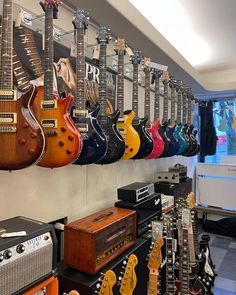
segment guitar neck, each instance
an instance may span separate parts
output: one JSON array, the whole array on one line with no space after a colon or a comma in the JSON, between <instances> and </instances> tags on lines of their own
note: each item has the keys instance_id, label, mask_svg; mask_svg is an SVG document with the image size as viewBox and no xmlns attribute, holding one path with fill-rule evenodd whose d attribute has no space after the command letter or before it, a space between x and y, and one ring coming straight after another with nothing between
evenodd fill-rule
<instances>
[{"instance_id":1,"label":"guitar neck","mask_svg":"<svg viewBox=\"0 0 236 295\"><path fill-rule=\"evenodd\" d=\"M145 115L148 116L150 119L150 73L149 69L146 69L145 72L145 92L144 109L144 117Z\"/></svg>"},{"instance_id":2,"label":"guitar neck","mask_svg":"<svg viewBox=\"0 0 236 295\"><path fill-rule=\"evenodd\" d=\"M139 88L138 83L138 64L133 64L133 96L132 94L133 99L132 103L133 107L133 110L136 114L138 117L138 86Z\"/></svg>"},{"instance_id":3,"label":"guitar neck","mask_svg":"<svg viewBox=\"0 0 236 295\"><path fill-rule=\"evenodd\" d=\"M176 94L175 89L175 88L172 84L171 91L171 118L170 122L172 126L173 125L175 124L175 92Z\"/></svg>"},{"instance_id":4,"label":"guitar neck","mask_svg":"<svg viewBox=\"0 0 236 295\"><path fill-rule=\"evenodd\" d=\"M149 278L148 290L147 294L150 295L157 295L159 294L158 289L158 270L152 269L151 271L150 269Z\"/></svg>"},{"instance_id":5,"label":"guitar neck","mask_svg":"<svg viewBox=\"0 0 236 295\"><path fill-rule=\"evenodd\" d=\"M159 118L160 118L160 91L159 84L160 80L161 79L157 78L155 80L155 95L154 110L154 119Z\"/></svg>"},{"instance_id":6,"label":"guitar neck","mask_svg":"<svg viewBox=\"0 0 236 295\"><path fill-rule=\"evenodd\" d=\"M192 105L191 99L191 95L188 94L187 97L187 121L188 125L191 125L192 121L191 115L192 115L191 107Z\"/></svg>"},{"instance_id":7,"label":"guitar neck","mask_svg":"<svg viewBox=\"0 0 236 295\"><path fill-rule=\"evenodd\" d=\"M195 247L193 233L192 225L189 229L188 236L189 252L189 260L191 263L195 263L196 262L195 251Z\"/></svg>"},{"instance_id":8,"label":"guitar neck","mask_svg":"<svg viewBox=\"0 0 236 295\"><path fill-rule=\"evenodd\" d=\"M198 249L199 245L198 240L198 226L196 216L196 212L193 210L192 210L194 214L194 220L192 224L192 228L193 234L194 245L195 255L199 254L198 253Z\"/></svg>"},{"instance_id":9,"label":"guitar neck","mask_svg":"<svg viewBox=\"0 0 236 295\"><path fill-rule=\"evenodd\" d=\"M174 272L173 259L173 255L172 238L166 238L166 276L166 288L167 294L174 294L175 288L175 281Z\"/></svg>"},{"instance_id":10,"label":"guitar neck","mask_svg":"<svg viewBox=\"0 0 236 295\"><path fill-rule=\"evenodd\" d=\"M168 81L163 81L164 87L164 96L163 111L163 122L169 121L168 120Z\"/></svg>"},{"instance_id":11,"label":"guitar neck","mask_svg":"<svg viewBox=\"0 0 236 295\"><path fill-rule=\"evenodd\" d=\"M101 43L100 46L99 68L99 93L101 106L101 110L100 112L102 116L105 116L106 114L106 96L107 92L106 79L106 71L107 67L106 62L106 56L107 44L105 43Z\"/></svg>"},{"instance_id":12,"label":"guitar neck","mask_svg":"<svg viewBox=\"0 0 236 295\"><path fill-rule=\"evenodd\" d=\"M117 108L123 112L124 110L124 53L121 51L119 51L118 54L118 72L117 89Z\"/></svg>"},{"instance_id":13,"label":"guitar neck","mask_svg":"<svg viewBox=\"0 0 236 295\"><path fill-rule=\"evenodd\" d=\"M13 66L14 74L16 78L18 89L24 92L28 90L31 86L29 79L23 68L21 63L14 49L13 54Z\"/></svg>"},{"instance_id":14,"label":"guitar neck","mask_svg":"<svg viewBox=\"0 0 236 295\"><path fill-rule=\"evenodd\" d=\"M189 255L188 236L188 229L183 229L182 232L182 244L181 248L180 267L180 271L181 289L181 295L188 295L189 293Z\"/></svg>"},{"instance_id":15,"label":"guitar neck","mask_svg":"<svg viewBox=\"0 0 236 295\"><path fill-rule=\"evenodd\" d=\"M86 103L85 96L85 88L84 84L85 70L85 62L84 43L84 28L78 28L77 31L77 49L76 68L76 76L77 78L76 91L75 106L77 110L82 110L86 108L85 103Z\"/></svg>"},{"instance_id":16,"label":"guitar neck","mask_svg":"<svg viewBox=\"0 0 236 295\"><path fill-rule=\"evenodd\" d=\"M53 56L54 52L53 39L53 8L51 4L46 10L45 15L45 38L44 59L44 100L51 100L53 96Z\"/></svg>"},{"instance_id":17,"label":"guitar neck","mask_svg":"<svg viewBox=\"0 0 236 295\"><path fill-rule=\"evenodd\" d=\"M12 64L13 60L13 54L12 50L13 46L13 1L11 0L3 0L3 6L2 27L1 49L1 60L0 65L1 63L0 74L0 87L1 89L10 90L12 89L13 81L12 72L13 74L13 69Z\"/></svg>"},{"instance_id":18,"label":"guitar neck","mask_svg":"<svg viewBox=\"0 0 236 295\"><path fill-rule=\"evenodd\" d=\"M182 101L182 94L180 89L178 89L177 94L177 124L181 123L181 117Z\"/></svg>"},{"instance_id":19,"label":"guitar neck","mask_svg":"<svg viewBox=\"0 0 236 295\"><path fill-rule=\"evenodd\" d=\"M183 123L182 121L183 124L187 123L187 118L186 107L187 95L185 90L184 89L182 93L183 97Z\"/></svg>"}]
</instances>

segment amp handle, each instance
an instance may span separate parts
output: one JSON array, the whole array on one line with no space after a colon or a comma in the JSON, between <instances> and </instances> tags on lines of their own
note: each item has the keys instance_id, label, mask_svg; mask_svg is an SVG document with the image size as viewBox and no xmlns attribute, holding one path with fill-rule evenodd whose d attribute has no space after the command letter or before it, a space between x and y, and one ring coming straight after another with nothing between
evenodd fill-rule
<instances>
[{"instance_id":1,"label":"amp handle","mask_svg":"<svg viewBox=\"0 0 236 295\"><path fill-rule=\"evenodd\" d=\"M110 212L103 214L100 215L94 219L93 218L93 222L97 222L103 219L104 218L108 217L114 214L111 210Z\"/></svg>"}]
</instances>

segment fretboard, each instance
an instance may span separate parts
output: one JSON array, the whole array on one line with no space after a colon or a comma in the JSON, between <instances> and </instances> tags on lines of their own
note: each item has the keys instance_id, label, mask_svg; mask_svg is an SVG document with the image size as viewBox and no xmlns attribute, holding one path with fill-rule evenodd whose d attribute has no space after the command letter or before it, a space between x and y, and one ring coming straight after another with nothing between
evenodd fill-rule
<instances>
[{"instance_id":1,"label":"fretboard","mask_svg":"<svg viewBox=\"0 0 236 295\"><path fill-rule=\"evenodd\" d=\"M118 72L117 89L117 107L122 113L124 110L124 55L123 51L118 51Z\"/></svg>"},{"instance_id":2,"label":"fretboard","mask_svg":"<svg viewBox=\"0 0 236 295\"><path fill-rule=\"evenodd\" d=\"M192 121L191 116L192 112L191 108L192 104L191 100L191 96L189 93L187 96L187 121L188 125L191 125Z\"/></svg>"},{"instance_id":3,"label":"fretboard","mask_svg":"<svg viewBox=\"0 0 236 295\"><path fill-rule=\"evenodd\" d=\"M197 222L196 213L193 209L192 211L194 214L194 221L192 223L193 236L194 242L195 255L196 255L200 254L197 252L199 252L198 250L199 246L198 239L198 226Z\"/></svg>"},{"instance_id":4,"label":"fretboard","mask_svg":"<svg viewBox=\"0 0 236 295\"><path fill-rule=\"evenodd\" d=\"M149 69L146 69L145 72L145 91L144 108L144 116L148 116L150 119L150 73Z\"/></svg>"},{"instance_id":5,"label":"fretboard","mask_svg":"<svg viewBox=\"0 0 236 295\"><path fill-rule=\"evenodd\" d=\"M106 62L106 56L107 44L105 43L101 43L100 46L99 68L99 94L101 106L101 109L100 114L104 116L106 115L106 96L107 92L106 77L106 71L107 67Z\"/></svg>"},{"instance_id":6,"label":"fretboard","mask_svg":"<svg viewBox=\"0 0 236 295\"><path fill-rule=\"evenodd\" d=\"M164 98L163 109L163 122L166 122L168 119L168 81L164 80L163 82L164 86L164 96L163 100Z\"/></svg>"},{"instance_id":7,"label":"fretboard","mask_svg":"<svg viewBox=\"0 0 236 295\"><path fill-rule=\"evenodd\" d=\"M81 110L85 109L86 107L85 102L86 104L85 95L85 88L84 84L85 70L85 62L84 43L84 28L78 28L77 31L77 49L76 68L76 75L77 79L76 92L75 105L76 109Z\"/></svg>"},{"instance_id":8,"label":"fretboard","mask_svg":"<svg viewBox=\"0 0 236 295\"><path fill-rule=\"evenodd\" d=\"M16 81L17 81L17 86L20 91L24 92L28 90L31 86L29 79L23 68L21 63L14 49L13 54L13 69Z\"/></svg>"},{"instance_id":9,"label":"fretboard","mask_svg":"<svg viewBox=\"0 0 236 295\"><path fill-rule=\"evenodd\" d=\"M138 64L133 64L133 96L132 94L133 99L132 103L134 113L135 111L136 116L140 115L138 113L138 86L139 88L138 79Z\"/></svg>"},{"instance_id":10,"label":"fretboard","mask_svg":"<svg viewBox=\"0 0 236 295\"><path fill-rule=\"evenodd\" d=\"M189 252L189 260L191 263L195 263L196 262L195 251L194 239L193 234L193 232L192 225L189 229L188 236Z\"/></svg>"},{"instance_id":11,"label":"fretboard","mask_svg":"<svg viewBox=\"0 0 236 295\"><path fill-rule=\"evenodd\" d=\"M180 88L178 88L177 95L177 124L181 123L181 117L182 101L182 93Z\"/></svg>"},{"instance_id":12,"label":"fretboard","mask_svg":"<svg viewBox=\"0 0 236 295\"><path fill-rule=\"evenodd\" d=\"M12 75L13 71L12 64L13 52L12 54L13 48L13 5L12 0L3 0L3 7L2 28L1 49L1 60L0 65L1 63L0 74L0 89L10 90L12 89L13 79Z\"/></svg>"},{"instance_id":13,"label":"fretboard","mask_svg":"<svg viewBox=\"0 0 236 295\"><path fill-rule=\"evenodd\" d=\"M183 124L187 123L187 119L186 108L187 95L185 90L182 91L183 99L183 123L182 121Z\"/></svg>"},{"instance_id":14,"label":"fretboard","mask_svg":"<svg viewBox=\"0 0 236 295\"><path fill-rule=\"evenodd\" d=\"M189 256L188 237L188 229L183 229L182 232L182 244L181 248L180 267L180 272L181 290L181 295L188 295L189 293Z\"/></svg>"},{"instance_id":15,"label":"fretboard","mask_svg":"<svg viewBox=\"0 0 236 295\"><path fill-rule=\"evenodd\" d=\"M147 291L147 294L150 295L157 295L158 293L158 270L151 270L149 274L148 293Z\"/></svg>"},{"instance_id":16,"label":"fretboard","mask_svg":"<svg viewBox=\"0 0 236 295\"><path fill-rule=\"evenodd\" d=\"M171 117L170 121L171 125L174 125L175 123L175 94L176 94L174 85L172 85L171 90Z\"/></svg>"},{"instance_id":17,"label":"fretboard","mask_svg":"<svg viewBox=\"0 0 236 295\"><path fill-rule=\"evenodd\" d=\"M166 293L169 295L174 295L175 293L175 279L174 275L173 258L173 251L172 242L172 238L166 238Z\"/></svg>"},{"instance_id":18,"label":"fretboard","mask_svg":"<svg viewBox=\"0 0 236 295\"><path fill-rule=\"evenodd\" d=\"M53 56L54 52L53 43L53 10L52 5L48 5L48 6L45 13L45 38L44 59L44 100L51 100L53 96Z\"/></svg>"},{"instance_id":19,"label":"fretboard","mask_svg":"<svg viewBox=\"0 0 236 295\"><path fill-rule=\"evenodd\" d=\"M158 78L156 78L155 81L155 95L154 110L154 119L160 118L160 92L159 83L160 79Z\"/></svg>"}]
</instances>

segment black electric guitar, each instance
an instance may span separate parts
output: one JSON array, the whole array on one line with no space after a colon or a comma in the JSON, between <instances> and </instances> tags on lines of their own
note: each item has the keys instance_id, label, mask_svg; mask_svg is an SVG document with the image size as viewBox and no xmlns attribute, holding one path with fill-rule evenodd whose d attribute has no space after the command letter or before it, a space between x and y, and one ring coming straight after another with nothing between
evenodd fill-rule
<instances>
[{"instance_id":1,"label":"black electric guitar","mask_svg":"<svg viewBox=\"0 0 236 295\"><path fill-rule=\"evenodd\" d=\"M113 163L121 159L125 151L125 143L123 138L119 132L117 126L117 122L119 118L120 112L118 109L113 114L109 115L106 114L106 107L107 83L106 74L107 70L106 61L106 55L107 45L110 39L110 34L109 30L105 27L101 25L97 38L98 42L100 45L100 49L99 68L100 72L99 77L100 82L99 85L99 93L101 106L101 110L98 119L101 127L103 131L107 138L108 147L107 152L103 159L97 162L97 164L108 164Z\"/></svg>"},{"instance_id":2,"label":"black electric guitar","mask_svg":"<svg viewBox=\"0 0 236 295\"><path fill-rule=\"evenodd\" d=\"M99 104L92 110L88 101L86 101L85 94L85 83L84 79L85 75L85 66L84 43L84 35L86 30L88 26L88 20L86 12L84 10L78 9L76 15L73 20L73 24L76 30L77 36L77 52L76 67L77 85L76 90L75 105L72 109L72 117L75 124L79 130L82 136L83 140L83 146L82 151L80 155L73 164L81 165L85 165L95 163L100 160L104 157L107 151L107 143L106 138L101 129L98 123L96 118L100 109L100 105Z\"/></svg>"},{"instance_id":3,"label":"black electric guitar","mask_svg":"<svg viewBox=\"0 0 236 295\"><path fill-rule=\"evenodd\" d=\"M146 125L149 119L148 115L143 118L139 118L138 115L139 115L138 110L138 89L139 85L138 78L138 66L143 59L141 55L141 51L139 50L134 50L134 54L131 58L131 61L133 65L133 94L132 107L137 117L133 120L133 126L139 135L141 142L141 144L138 153L131 159L140 159L145 158L152 152L153 148L153 141L150 135L146 129Z\"/></svg>"}]
</instances>

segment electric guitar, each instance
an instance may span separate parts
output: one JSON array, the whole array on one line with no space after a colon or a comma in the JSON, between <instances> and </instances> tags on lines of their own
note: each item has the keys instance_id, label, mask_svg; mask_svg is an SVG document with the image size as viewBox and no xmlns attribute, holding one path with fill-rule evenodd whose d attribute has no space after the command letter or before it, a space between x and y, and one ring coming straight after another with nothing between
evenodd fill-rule
<instances>
[{"instance_id":1,"label":"electric guitar","mask_svg":"<svg viewBox=\"0 0 236 295\"><path fill-rule=\"evenodd\" d=\"M167 157L169 153L169 151L172 151L172 144L171 140L168 136L167 134L168 120L168 89L169 73L166 71L164 71L162 77L162 82L164 86L163 109L163 116L162 123L163 124L159 125L159 133L164 135L166 139L164 152L163 153L161 156L162 157Z\"/></svg>"},{"instance_id":2,"label":"electric guitar","mask_svg":"<svg viewBox=\"0 0 236 295\"><path fill-rule=\"evenodd\" d=\"M138 78L138 67L140 63L143 59L141 55L141 51L139 50L134 50L133 52L133 56L131 57L131 61L133 65L133 83L132 108L136 115L135 119L133 121L133 126L139 135L141 142L140 147L138 153L131 159L140 159L145 158L152 152L153 148L153 141L150 135L146 129L146 125L148 121L148 115L143 118L139 118L138 107L138 89L139 85Z\"/></svg>"},{"instance_id":3,"label":"electric guitar","mask_svg":"<svg viewBox=\"0 0 236 295\"><path fill-rule=\"evenodd\" d=\"M110 39L110 34L109 30L105 27L101 26L98 33L97 40L100 45L99 70L100 70L99 79L100 80L99 85L99 92L101 107L100 116L99 114L98 120L103 131L107 139L108 147L106 155L101 160L96 163L99 164L108 164L113 163L121 159L124 154L125 150L125 143L123 138L119 132L117 126L117 122L120 114L120 110L116 110L113 114L107 115L106 112L106 102L107 86L106 73L107 69L106 62L106 55L107 45Z\"/></svg>"},{"instance_id":4,"label":"electric guitar","mask_svg":"<svg viewBox=\"0 0 236 295\"><path fill-rule=\"evenodd\" d=\"M120 287L119 291L121 295L132 295L135 289L137 283L137 279L135 271L135 268L138 263L138 259L136 255L132 254L131 254L128 259L122 280L121 281Z\"/></svg>"},{"instance_id":5,"label":"electric guitar","mask_svg":"<svg viewBox=\"0 0 236 295\"><path fill-rule=\"evenodd\" d=\"M175 129L176 125L175 120L175 81L176 81L172 76L169 81L169 86L171 90L171 117L169 121L169 124L167 128L167 135L168 137L171 141L171 147L169 150L167 155L169 156L173 156L177 154L179 149L179 143L174 134Z\"/></svg>"},{"instance_id":6,"label":"electric guitar","mask_svg":"<svg viewBox=\"0 0 236 295\"><path fill-rule=\"evenodd\" d=\"M157 237L154 244L152 251L151 251L148 264L149 274L148 290L147 295L157 295L159 294L158 287L159 267L160 268L162 261L162 256L161 249L164 244L163 238L161 237Z\"/></svg>"},{"instance_id":7,"label":"electric guitar","mask_svg":"<svg viewBox=\"0 0 236 295\"><path fill-rule=\"evenodd\" d=\"M177 153L177 155L181 155L189 150L189 141L187 141L183 132L183 125L181 121L181 117L182 101L182 85L181 81L176 81L177 100L177 114L176 127L174 133L174 135L177 139L179 143L179 149Z\"/></svg>"},{"instance_id":8,"label":"electric guitar","mask_svg":"<svg viewBox=\"0 0 236 295\"><path fill-rule=\"evenodd\" d=\"M80 295L77 291L73 290L71 291L70 291L68 295Z\"/></svg>"},{"instance_id":9,"label":"electric guitar","mask_svg":"<svg viewBox=\"0 0 236 295\"><path fill-rule=\"evenodd\" d=\"M125 153L121 159L126 160L131 158L136 155L140 147L140 139L137 131L133 128L132 124L135 114L132 110L126 110L123 117L119 118L117 126L125 141ZM118 56L118 70L117 93L117 108L123 112L124 110L124 57L126 50L125 40L118 38L116 46L115 51Z\"/></svg>"},{"instance_id":10,"label":"electric guitar","mask_svg":"<svg viewBox=\"0 0 236 295\"><path fill-rule=\"evenodd\" d=\"M45 42L44 61L45 65L44 82L44 87L40 86L37 89L37 94L33 105L33 109L37 119L42 125L46 139L46 150L43 159L37 164L42 167L51 168L61 167L73 162L80 154L82 147L82 140L80 135L69 114L69 113L73 99L74 98L70 95L65 98L61 99L56 96L53 91L53 18L57 18L58 8L58 1L50 0L46 0L40 3L45 13Z\"/></svg>"},{"instance_id":11,"label":"electric guitar","mask_svg":"<svg viewBox=\"0 0 236 295\"><path fill-rule=\"evenodd\" d=\"M157 129L152 127L152 125L150 125L150 81L151 69L149 65L148 66L148 62L150 62L150 58L146 58L144 59L145 63L145 69L144 67L145 76L145 113L148 117L149 118L147 124L147 130L151 137L153 142L153 149L151 153L145 158L147 159L151 159L156 158L160 155L160 151L159 147L160 137Z\"/></svg>"},{"instance_id":12,"label":"electric guitar","mask_svg":"<svg viewBox=\"0 0 236 295\"><path fill-rule=\"evenodd\" d=\"M0 170L15 170L25 168L38 162L43 156L45 145L45 139L41 128L34 116L31 109L32 104L36 94L35 87L31 87L25 92L21 93L17 91L12 80L15 80L13 68L13 0L3 0L2 34L1 41L0 95Z\"/></svg>"},{"instance_id":13,"label":"electric guitar","mask_svg":"<svg viewBox=\"0 0 236 295\"><path fill-rule=\"evenodd\" d=\"M76 15L73 20L73 24L75 28L77 37L77 52L76 67L77 83L76 92L75 103L72 109L72 114L71 116L74 122L81 134L83 139L83 146L82 151L80 155L73 164L81 165L85 165L95 163L100 160L104 157L107 151L107 143L106 138L101 129L97 121L97 116L99 112L100 108L99 104L92 110L88 101L86 101L85 94L85 84L84 80L85 74L85 66L84 43L84 35L86 30L88 26L88 19L84 10L78 9Z\"/></svg>"},{"instance_id":14,"label":"electric guitar","mask_svg":"<svg viewBox=\"0 0 236 295\"><path fill-rule=\"evenodd\" d=\"M13 65L14 79L14 83L18 91L23 92L27 92L32 87L30 83L29 78L25 71L24 70L20 61L14 49L13 50Z\"/></svg>"},{"instance_id":15,"label":"electric guitar","mask_svg":"<svg viewBox=\"0 0 236 295\"><path fill-rule=\"evenodd\" d=\"M109 271L106 271L102 280L102 281L101 285L99 282L96 286L97 290L95 292L99 295L113 295L113 287L116 283L116 277L115 273L111 270L107 270Z\"/></svg>"}]
</instances>

